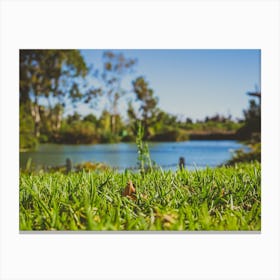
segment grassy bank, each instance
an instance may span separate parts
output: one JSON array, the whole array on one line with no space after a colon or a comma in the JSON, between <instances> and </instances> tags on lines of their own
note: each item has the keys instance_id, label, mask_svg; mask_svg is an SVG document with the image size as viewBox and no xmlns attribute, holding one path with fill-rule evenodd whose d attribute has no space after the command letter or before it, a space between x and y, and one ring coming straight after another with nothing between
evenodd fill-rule
<instances>
[{"instance_id":1,"label":"grassy bank","mask_svg":"<svg viewBox=\"0 0 280 280\"><path fill-rule=\"evenodd\" d=\"M19 196L20 208L20 230L189 230L261 230L261 189L260 185L261 177L261 165L257 162L243 163L233 166L192 172L185 170L175 172L156 170L142 176L140 173L126 172L121 174L113 171L91 172L83 171L66 175L60 172L48 174L20 174L20 192ZM137 191L128 196L123 192L130 179Z\"/></svg>"},{"instance_id":2,"label":"grassy bank","mask_svg":"<svg viewBox=\"0 0 280 280\"><path fill-rule=\"evenodd\" d=\"M227 165L233 165L237 163L246 162L256 161L261 162L261 143L246 143L250 149L250 151L249 152L245 152L241 149L238 150L234 152L233 156L227 163Z\"/></svg>"}]
</instances>

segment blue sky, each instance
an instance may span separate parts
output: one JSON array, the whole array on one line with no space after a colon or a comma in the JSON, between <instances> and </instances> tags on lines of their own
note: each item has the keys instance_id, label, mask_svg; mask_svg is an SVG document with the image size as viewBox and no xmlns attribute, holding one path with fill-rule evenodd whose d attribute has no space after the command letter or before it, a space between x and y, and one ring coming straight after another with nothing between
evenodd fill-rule
<instances>
[{"instance_id":1,"label":"blue sky","mask_svg":"<svg viewBox=\"0 0 280 280\"><path fill-rule=\"evenodd\" d=\"M122 85L127 90L131 89L131 81L139 76L144 76L148 81L150 86L154 91L155 96L159 97L159 107L169 113L194 119L203 119L207 116L211 116L217 113L225 115L231 114L235 118L241 118L243 109L247 108L249 98L246 94L247 91L254 91L256 86L260 87L260 50L111 50L118 53L122 52L125 57L136 58L137 62L134 73L125 78ZM102 62L102 55L105 50L80 50L86 62L101 70ZM93 111L89 109L85 106L81 106L79 110L83 115L92 112L98 115L105 104L101 103L97 110ZM127 101L125 98L119 104L120 112L125 112Z\"/></svg>"}]
</instances>

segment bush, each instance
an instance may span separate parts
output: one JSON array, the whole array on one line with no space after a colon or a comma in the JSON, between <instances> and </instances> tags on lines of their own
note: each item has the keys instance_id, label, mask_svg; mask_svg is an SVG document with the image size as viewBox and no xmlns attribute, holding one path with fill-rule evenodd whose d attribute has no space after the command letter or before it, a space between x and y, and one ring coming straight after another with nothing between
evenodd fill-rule
<instances>
[{"instance_id":1,"label":"bush","mask_svg":"<svg viewBox=\"0 0 280 280\"><path fill-rule=\"evenodd\" d=\"M28 133L21 133L20 136L20 150L33 149L35 149L37 147L38 143L37 139L32 135L34 134Z\"/></svg>"},{"instance_id":2,"label":"bush","mask_svg":"<svg viewBox=\"0 0 280 280\"><path fill-rule=\"evenodd\" d=\"M134 135L130 134L127 135L123 137L122 136L122 141L125 142L135 142L135 138L136 139Z\"/></svg>"},{"instance_id":3,"label":"bush","mask_svg":"<svg viewBox=\"0 0 280 280\"><path fill-rule=\"evenodd\" d=\"M240 149L235 152L232 159L227 162L227 165L232 165L237 163L246 162L251 162L256 161L261 162L261 144L259 143L255 143L257 144L252 144L250 145L251 151L247 152L244 152L244 150Z\"/></svg>"},{"instance_id":4,"label":"bush","mask_svg":"<svg viewBox=\"0 0 280 280\"><path fill-rule=\"evenodd\" d=\"M35 136L34 133L34 122L32 117L29 111L31 109L30 108L29 104L21 104L20 107L20 149L22 150L29 149L33 149L37 147L38 141Z\"/></svg>"},{"instance_id":5,"label":"bush","mask_svg":"<svg viewBox=\"0 0 280 280\"><path fill-rule=\"evenodd\" d=\"M49 137L47 135L43 134L41 134L39 138L39 142L41 143L45 143L49 142Z\"/></svg>"},{"instance_id":6,"label":"bush","mask_svg":"<svg viewBox=\"0 0 280 280\"><path fill-rule=\"evenodd\" d=\"M120 136L117 135L110 132L106 132L102 134L101 135L100 139L101 143L115 143L120 141Z\"/></svg>"},{"instance_id":7,"label":"bush","mask_svg":"<svg viewBox=\"0 0 280 280\"><path fill-rule=\"evenodd\" d=\"M189 139L189 137L186 131L178 129L172 129L164 132L158 133L151 138L150 140L153 141L184 141Z\"/></svg>"},{"instance_id":8,"label":"bush","mask_svg":"<svg viewBox=\"0 0 280 280\"><path fill-rule=\"evenodd\" d=\"M70 144L89 144L98 142L99 140L98 136L95 129L94 125L88 122L84 122L78 121L73 123L72 122L71 126L66 124L62 127L60 139L58 141L63 143Z\"/></svg>"}]
</instances>

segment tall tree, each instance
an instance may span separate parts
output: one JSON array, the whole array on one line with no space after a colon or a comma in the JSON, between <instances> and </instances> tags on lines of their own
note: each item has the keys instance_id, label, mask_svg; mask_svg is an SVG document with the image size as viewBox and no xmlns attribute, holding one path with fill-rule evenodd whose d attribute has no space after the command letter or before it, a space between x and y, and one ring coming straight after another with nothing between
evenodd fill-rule
<instances>
[{"instance_id":1,"label":"tall tree","mask_svg":"<svg viewBox=\"0 0 280 280\"><path fill-rule=\"evenodd\" d=\"M126 74L132 73L133 67L136 63L136 59L127 58L121 53L115 53L111 51L106 51L103 55L103 71L101 75L102 80L104 85L103 91L107 97L107 99L109 102L111 117L111 133L116 134L117 124L117 119L119 114L118 110L118 106L119 100L126 92L122 87L121 83Z\"/></svg>"},{"instance_id":2,"label":"tall tree","mask_svg":"<svg viewBox=\"0 0 280 280\"><path fill-rule=\"evenodd\" d=\"M245 122L244 126L239 129L237 133L237 134L241 139L250 140L255 140L260 141L261 135L261 93L257 91L256 95L252 94L248 94L251 96L257 97L259 101L257 101L253 99L249 100L249 107L248 109L243 111L244 116L245 118ZM252 138L257 138L255 139Z\"/></svg>"},{"instance_id":3,"label":"tall tree","mask_svg":"<svg viewBox=\"0 0 280 280\"><path fill-rule=\"evenodd\" d=\"M20 149L22 150L35 148L38 143L38 141L34 136L34 132L33 134L34 128L34 121L32 117L29 113L29 111L30 107L28 103L24 103L20 105L20 127L19 125L20 132Z\"/></svg>"},{"instance_id":4,"label":"tall tree","mask_svg":"<svg viewBox=\"0 0 280 280\"><path fill-rule=\"evenodd\" d=\"M41 133L40 137L40 141L45 141L54 140L58 138L60 129L61 128L63 111L63 107L61 104L57 103L54 107L50 108L47 108L43 106L39 106L40 118L41 118L40 133Z\"/></svg>"},{"instance_id":5,"label":"tall tree","mask_svg":"<svg viewBox=\"0 0 280 280\"><path fill-rule=\"evenodd\" d=\"M40 104L48 104L49 110L48 112L57 114L57 118L53 118L56 122L61 120L61 110L58 106L60 103L63 107L68 100L72 102L80 100L83 96L80 89L79 78L85 76L87 72L87 67L82 56L78 50L20 50L20 103L30 103L30 111L34 121L34 133L36 137L40 136L41 117L40 110ZM60 127L60 124L56 123L56 127Z\"/></svg>"},{"instance_id":6,"label":"tall tree","mask_svg":"<svg viewBox=\"0 0 280 280\"><path fill-rule=\"evenodd\" d=\"M140 119L142 122L144 129L145 133L144 137L147 138L150 136L149 133L149 126L151 126L156 120L155 118L158 111L157 108L158 100L159 99L154 96L154 92L153 91L149 86L147 81L142 77L138 77L135 81L132 82L133 88L133 90L139 103L140 103L139 111L140 115Z\"/></svg>"},{"instance_id":7,"label":"tall tree","mask_svg":"<svg viewBox=\"0 0 280 280\"><path fill-rule=\"evenodd\" d=\"M133 134L134 135L136 136L138 128L138 124L139 118L138 120L137 114L132 104L132 102L131 100L128 104L127 114L129 122L128 123L129 127Z\"/></svg>"}]
</instances>

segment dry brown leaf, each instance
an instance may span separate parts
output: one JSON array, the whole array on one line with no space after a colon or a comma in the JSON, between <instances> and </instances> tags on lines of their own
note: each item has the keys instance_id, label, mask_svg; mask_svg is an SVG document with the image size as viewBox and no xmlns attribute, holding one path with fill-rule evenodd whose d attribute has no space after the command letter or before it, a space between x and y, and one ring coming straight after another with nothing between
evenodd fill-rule
<instances>
[{"instance_id":1,"label":"dry brown leaf","mask_svg":"<svg viewBox=\"0 0 280 280\"><path fill-rule=\"evenodd\" d=\"M164 222L173 223L175 222L175 215L164 214L163 217L162 216Z\"/></svg>"},{"instance_id":2,"label":"dry brown leaf","mask_svg":"<svg viewBox=\"0 0 280 280\"><path fill-rule=\"evenodd\" d=\"M129 183L128 181L127 185L122 194L124 196L132 199L136 199L136 190L131 180L129 180Z\"/></svg>"}]
</instances>

